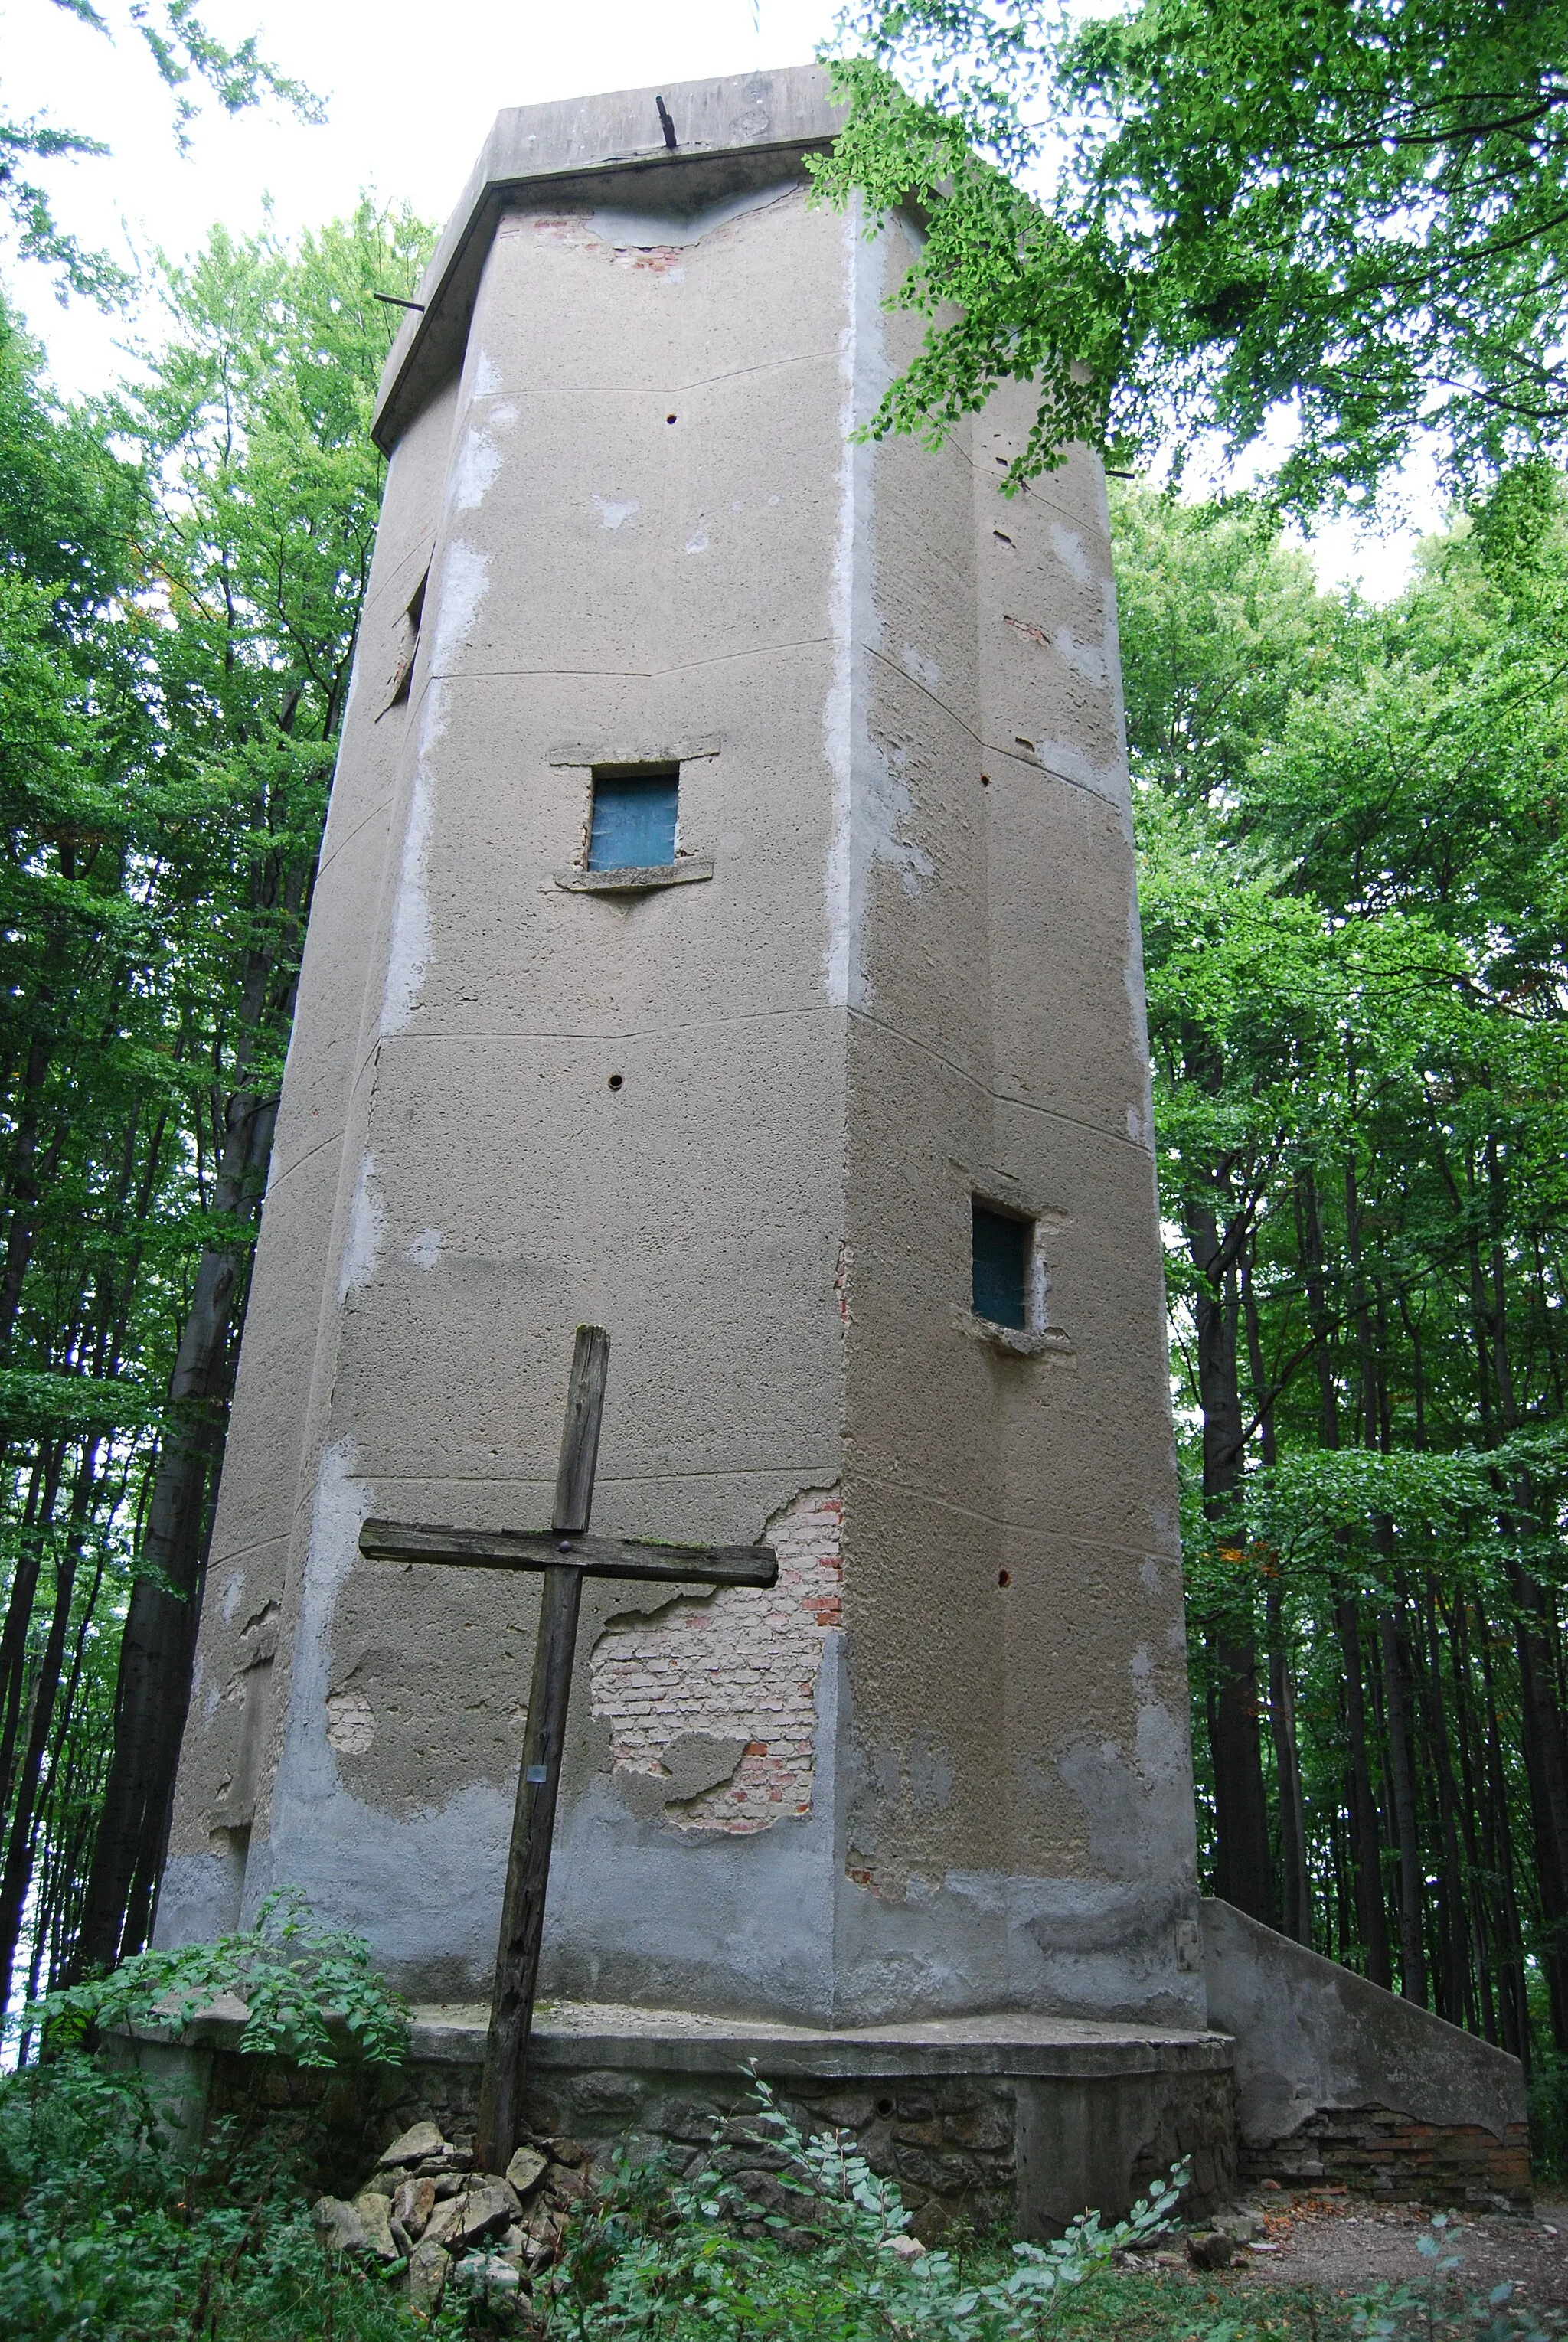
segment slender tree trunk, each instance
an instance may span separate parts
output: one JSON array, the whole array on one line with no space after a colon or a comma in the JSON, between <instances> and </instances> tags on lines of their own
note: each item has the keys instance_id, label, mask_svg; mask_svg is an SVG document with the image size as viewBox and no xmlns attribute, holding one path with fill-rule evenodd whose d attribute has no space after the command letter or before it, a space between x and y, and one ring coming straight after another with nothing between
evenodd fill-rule
<instances>
[{"instance_id":1,"label":"slender tree trunk","mask_svg":"<svg viewBox=\"0 0 1568 2342\"><path fill-rule=\"evenodd\" d=\"M1269 1596L1268 1645L1271 1724L1274 1752L1279 1808L1283 1891L1281 1922L1283 1933L1310 1948L1313 1939L1311 1885L1308 1874L1304 1805L1296 1728L1294 1699L1277 1589Z\"/></svg>"},{"instance_id":2,"label":"slender tree trunk","mask_svg":"<svg viewBox=\"0 0 1568 2342\"><path fill-rule=\"evenodd\" d=\"M1211 1755L1214 1788L1216 1831L1213 1882L1215 1894L1271 1926L1274 1919L1273 1866L1260 1732L1257 1656L1250 1582L1238 1571L1238 1596L1206 1620L1204 1633L1211 1683ZM1233 1276L1225 1265L1215 1211L1196 1206L1187 1215L1191 1252L1199 1273L1195 1308L1199 1393L1203 1419L1203 1493L1206 1516L1216 1533L1232 1536L1240 1550L1244 1535L1239 1517L1243 1448Z\"/></svg>"},{"instance_id":3,"label":"slender tree trunk","mask_svg":"<svg viewBox=\"0 0 1568 2342\"><path fill-rule=\"evenodd\" d=\"M1356 1927L1369 1979L1386 1987L1392 1979L1381 1858L1381 1829L1369 1759L1359 1599L1342 1587L1333 1599L1334 1626L1341 1651L1347 1760L1346 1799ZM1308 1168L1299 1176L1297 1196L1298 1238L1319 1388L1320 1441L1325 1452L1340 1448L1339 1402L1335 1383L1332 1329L1327 1305L1324 1253L1319 1201L1313 1174ZM1342 1943L1342 1962L1349 1947Z\"/></svg>"},{"instance_id":4,"label":"slender tree trunk","mask_svg":"<svg viewBox=\"0 0 1568 2342\"><path fill-rule=\"evenodd\" d=\"M78 1467L67 1539L56 1566L55 1588L50 1625L35 1686L30 1729L16 1783L4 1865L0 1872L0 2011L8 2006L13 1970L35 1853L34 1827L45 1754L50 1743L82 1538L91 1509L95 1483L97 1442L90 1444Z\"/></svg>"},{"instance_id":5,"label":"slender tree trunk","mask_svg":"<svg viewBox=\"0 0 1568 2342\"><path fill-rule=\"evenodd\" d=\"M1387 1988L1393 1983L1380 1853L1381 1833L1377 1805L1373 1792L1367 1731L1360 1604L1353 1596L1342 1595L1335 1602L1335 1621L1343 1665L1349 1766L1348 1796L1358 1929L1369 1979Z\"/></svg>"},{"instance_id":6,"label":"slender tree trunk","mask_svg":"<svg viewBox=\"0 0 1568 2342\"><path fill-rule=\"evenodd\" d=\"M1424 1881L1422 1864L1413 1747L1406 1693L1407 1674L1403 1634L1394 1612L1386 1606L1379 1610L1377 1625L1383 1672L1393 1809L1396 1818L1399 1857L1400 1974L1402 1996L1426 2006L1427 1992L1423 1927ZM1392 1523L1387 1523L1388 1537L1392 1544Z\"/></svg>"},{"instance_id":7,"label":"slender tree trunk","mask_svg":"<svg viewBox=\"0 0 1568 2342\"><path fill-rule=\"evenodd\" d=\"M105 1969L146 1942L166 1839L173 1787L189 1692L212 1495L221 1457L248 1254L236 1247L203 1253L169 1387L169 1426L155 1468L143 1556L160 1575L135 1578L123 1633L116 1685L114 1747L72 1974ZM271 1144L276 1098L242 1091L231 1100L214 1208L231 1217L256 1208Z\"/></svg>"}]
</instances>

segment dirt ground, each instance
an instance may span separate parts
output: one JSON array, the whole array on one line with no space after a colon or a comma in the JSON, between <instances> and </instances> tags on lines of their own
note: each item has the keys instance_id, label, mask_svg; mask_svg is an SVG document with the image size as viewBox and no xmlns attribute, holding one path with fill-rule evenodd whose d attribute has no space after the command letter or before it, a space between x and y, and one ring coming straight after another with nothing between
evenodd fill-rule
<instances>
[{"instance_id":1,"label":"dirt ground","mask_svg":"<svg viewBox=\"0 0 1568 2342\"><path fill-rule=\"evenodd\" d=\"M1314 2286L1332 2295L1357 2294L1380 2282L1421 2278L1432 2266L1417 2252L1416 2239L1432 2218L1429 2208L1405 2204L1383 2206L1363 2195L1337 2189L1262 2192L1244 2197L1243 2208L1257 2217L1257 2236L1240 2246L1235 2264L1259 2283L1285 2287ZM1533 2216L1471 2211L1451 2212L1443 2251L1462 2257L1454 2280L1466 2295L1484 2295L1505 2279L1515 2283L1521 2297L1540 2310L1568 2308L1568 2201L1537 2198ZM1168 2250L1153 2257L1167 2267L1176 2266L1179 2256Z\"/></svg>"}]
</instances>

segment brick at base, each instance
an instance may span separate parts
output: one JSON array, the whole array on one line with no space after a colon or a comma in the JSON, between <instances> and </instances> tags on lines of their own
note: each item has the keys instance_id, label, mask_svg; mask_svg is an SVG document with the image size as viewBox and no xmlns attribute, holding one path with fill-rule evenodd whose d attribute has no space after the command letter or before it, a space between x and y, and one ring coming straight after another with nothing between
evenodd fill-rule
<instances>
[{"instance_id":1,"label":"brick at base","mask_svg":"<svg viewBox=\"0 0 1568 2342\"><path fill-rule=\"evenodd\" d=\"M1501 2197L1516 2209L1528 2210L1532 2203L1532 2175L1528 2129L1523 2122L1510 2123L1502 2137L1483 2126L1423 2123L1380 2106L1319 2111L1286 2139L1243 2142L1241 2173L1249 2185L1268 2177L1296 2184L1323 2180L1343 2184L1387 2199L1457 2206Z\"/></svg>"}]
</instances>

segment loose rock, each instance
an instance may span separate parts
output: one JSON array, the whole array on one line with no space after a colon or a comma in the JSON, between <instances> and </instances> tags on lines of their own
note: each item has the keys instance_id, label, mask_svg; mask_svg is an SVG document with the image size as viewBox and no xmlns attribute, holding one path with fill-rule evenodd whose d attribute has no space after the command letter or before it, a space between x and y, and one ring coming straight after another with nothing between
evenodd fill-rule
<instances>
[{"instance_id":1,"label":"loose rock","mask_svg":"<svg viewBox=\"0 0 1568 2342\"><path fill-rule=\"evenodd\" d=\"M404 2179L398 2186L393 2198L393 2218L400 2223L411 2239L416 2241L424 2230L436 2199L436 2183L428 2178L412 2177Z\"/></svg>"},{"instance_id":2,"label":"loose rock","mask_svg":"<svg viewBox=\"0 0 1568 2342\"><path fill-rule=\"evenodd\" d=\"M443 2156L445 2151L445 2144L438 2127L432 2121L420 2121L396 2137L379 2157L379 2167L416 2164L425 2158Z\"/></svg>"},{"instance_id":3,"label":"loose rock","mask_svg":"<svg viewBox=\"0 0 1568 2342\"><path fill-rule=\"evenodd\" d=\"M341 2252L365 2249L367 2240L364 2221L354 2205L331 2196L322 2196L311 2208L311 2220L326 2249Z\"/></svg>"},{"instance_id":4,"label":"loose rock","mask_svg":"<svg viewBox=\"0 0 1568 2342\"><path fill-rule=\"evenodd\" d=\"M420 2241L444 2247L449 2240L454 2240L460 2229L464 2209L463 2199L458 2196L454 2196L434 2205Z\"/></svg>"},{"instance_id":5,"label":"loose rock","mask_svg":"<svg viewBox=\"0 0 1568 2342\"><path fill-rule=\"evenodd\" d=\"M451 2267L450 2257L443 2247L425 2237L416 2246L409 2262L408 2285L410 2307L432 2314L439 2305Z\"/></svg>"},{"instance_id":6,"label":"loose rock","mask_svg":"<svg viewBox=\"0 0 1568 2342\"><path fill-rule=\"evenodd\" d=\"M510 2226L515 2213L521 2208L514 2190L503 2182L472 2188L459 2201L461 2207L459 2231L464 2241L471 2241L492 2231L500 2232Z\"/></svg>"},{"instance_id":7,"label":"loose rock","mask_svg":"<svg viewBox=\"0 0 1568 2342\"><path fill-rule=\"evenodd\" d=\"M521 2282L519 2270L496 2255L470 2254L457 2265L457 2274L470 2282L483 2283L486 2287L498 2292L516 2292Z\"/></svg>"},{"instance_id":8,"label":"loose rock","mask_svg":"<svg viewBox=\"0 0 1568 2342\"><path fill-rule=\"evenodd\" d=\"M505 2177L521 2199L524 2197L544 2175L548 2163L546 2156L529 2147L522 2146L515 2150L506 2167Z\"/></svg>"},{"instance_id":9,"label":"loose rock","mask_svg":"<svg viewBox=\"0 0 1568 2342\"><path fill-rule=\"evenodd\" d=\"M380 2191L367 2188L355 2197L352 2208L363 2225L365 2245L378 2259L392 2260L401 2257L401 2249L393 2237L390 2225L394 2199Z\"/></svg>"}]
</instances>

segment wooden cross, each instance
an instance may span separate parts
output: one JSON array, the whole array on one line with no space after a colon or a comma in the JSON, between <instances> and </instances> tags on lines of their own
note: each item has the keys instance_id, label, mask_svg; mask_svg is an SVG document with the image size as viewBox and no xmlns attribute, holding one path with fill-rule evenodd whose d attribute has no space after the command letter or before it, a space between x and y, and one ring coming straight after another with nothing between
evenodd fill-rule
<instances>
[{"instance_id":1,"label":"wooden cross","mask_svg":"<svg viewBox=\"0 0 1568 2342\"><path fill-rule=\"evenodd\" d=\"M772 1547L684 1546L587 1536L608 1363L609 1336L601 1326L577 1328L550 1532L477 1531L369 1519L360 1531L360 1551L369 1558L543 1573L544 1582L506 1877L474 2152L476 2169L503 2172L516 2147L521 2127L522 2092L539 1961L543 1920L583 1580L585 1576L771 1588L777 1577L777 1557Z\"/></svg>"}]
</instances>

